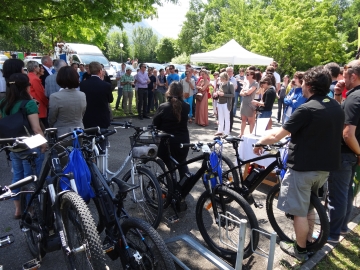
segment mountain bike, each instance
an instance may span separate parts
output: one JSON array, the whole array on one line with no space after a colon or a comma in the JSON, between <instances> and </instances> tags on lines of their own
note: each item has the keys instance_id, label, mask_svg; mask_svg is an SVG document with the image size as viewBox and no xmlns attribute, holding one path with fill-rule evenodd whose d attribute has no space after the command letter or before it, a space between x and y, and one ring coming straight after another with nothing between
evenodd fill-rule
<instances>
[{"instance_id":1,"label":"mountain bike","mask_svg":"<svg viewBox=\"0 0 360 270\"><path fill-rule=\"evenodd\" d=\"M249 204L238 194L224 185L221 172L222 160L226 160L222 154L221 141L217 140L209 143L203 143L179 144L179 147L189 147L195 152L202 152L202 154L190 159L183 163L179 164L171 154L169 143L169 139L172 135L164 133L160 133L156 135L162 139L167 147L171 163L171 167L167 169L161 159L150 159L145 161L145 165L154 168L158 165L156 174L162 188L163 195L168 203L172 208L175 214L167 219L170 223L179 221L179 217L178 213L187 209L185 198L201 178L205 188L205 192L203 192L198 201L196 207L196 221L200 232L204 240L207 244L216 254L233 263L236 261L236 250L239 239L239 233L240 219L246 219L248 229L245 237L244 254L244 258L248 257L253 253L252 248L256 249L259 239L259 235L257 231L252 232L251 228L258 229L258 224L257 219ZM202 165L194 174L190 173L186 173L182 179L178 178L178 167L193 163L201 160Z\"/></svg>"},{"instance_id":2,"label":"mountain bike","mask_svg":"<svg viewBox=\"0 0 360 270\"><path fill-rule=\"evenodd\" d=\"M101 173L95 162L94 149L95 144L105 139L106 137L116 133L116 129L101 135L84 135L81 150L83 153L91 174L91 184L96 196L93 199L97 210L98 222L97 230L100 233L105 230L105 236L103 248L104 252L113 260L120 259L123 269L175 269L170 253L161 237L149 223L137 218L132 218L128 213L132 211L126 208L126 200L127 194L141 188L141 183L136 185L128 183L116 178L108 179Z\"/></svg>"},{"instance_id":3,"label":"mountain bike","mask_svg":"<svg viewBox=\"0 0 360 270\"><path fill-rule=\"evenodd\" d=\"M35 258L27 267L30 269L37 269L40 265L43 258L47 253L62 249L65 261L68 269L106 269L104 255L102 251L100 239L93 219L87 206L80 196L76 193L71 191L61 191L57 188L60 177L65 177L69 179L72 186L76 190L75 182L71 173L67 174L63 174L56 148L64 139L72 134L72 133L57 137L57 129L47 129L45 133L49 146L49 150L45 153L45 157L39 177L39 180L35 183L31 183L22 188L22 193L20 196L22 214L20 222L20 227L24 235L30 251ZM4 147L10 149L15 148L20 144L24 144L25 138L12 138L10 139L1 139L0 143L12 144ZM26 153L22 159L28 159L34 172L36 169L35 161L37 153ZM31 197L24 192L32 192Z\"/></svg>"},{"instance_id":4,"label":"mountain bike","mask_svg":"<svg viewBox=\"0 0 360 270\"><path fill-rule=\"evenodd\" d=\"M279 149L285 147L290 139L289 137L283 142L276 143L272 145L258 145L263 147L264 151L268 153L258 157L247 160L240 159L238 150L239 142L243 140L237 137L228 136L223 139L232 144L235 151L236 160L238 165L227 171L223 171L223 176L225 184L229 187L233 189L243 197L251 204L259 208L263 207L261 203L255 202L252 196L253 191L258 187L273 170L275 170L278 183L268 193L266 200L266 211L271 225L278 235L281 240L288 241L294 241L293 215L280 211L277 207L277 199L279 195L281 181L286 171L287 148L282 157ZM313 241L306 244L309 251L315 251L321 249L327 241L329 234L329 220L327 216L325 208L315 193L311 193L308 220L310 228L310 232L313 232ZM272 163L265 168L253 168L244 180L242 172L242 168L245 164L254 162L268 158L276 159Z\"/></svg>"},{"instance_id":5,"label":"mountain bike","mask_svg":"<svg viewBox=\"0 0 360 270\"><path fill-rule=\"evenodd\" d=\"M160 186L156 178L143 164L143 159L152 156L156 157L157 151L157 147L138 147L136 143L143 134L148 132L147 128L134 127L130 122L112 122L111 125L118 126L115 128L133 128L135 131L134 135L130 137L130 144L131 148L128 155L121 165L119 169L115 172L110 171L108 167L109 158L108 147L106 149L102 149L105 154L100 154L99 138L95 143L93 147L93 158L101 172L108 181L119 176L123 172L125 171L125 167L130 163L131 168L121 179L128 183L137 184L141 187L132 191L129 195L129 199L125 203L125 207L133 216L146 221L152 225L156 229L161 221L163 210L163 200ZM115 130L102 130L100 134L104 138L105 138L115 133Z\"/></svg>"}]
</instances>

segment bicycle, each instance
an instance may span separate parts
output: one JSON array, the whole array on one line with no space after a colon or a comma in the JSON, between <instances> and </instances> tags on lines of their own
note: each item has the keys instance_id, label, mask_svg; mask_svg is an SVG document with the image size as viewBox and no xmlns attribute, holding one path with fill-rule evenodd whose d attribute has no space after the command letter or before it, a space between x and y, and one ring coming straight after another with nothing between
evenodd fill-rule
<instances>
[{"instance_id":1,"label":"bicycle","mask_svg":"<svg viewBox=\"0 0 360 270\"><path fill-rule=\"evenodd\" d=\"M163 240L153 227L148 223L142 220L130 217L124 204L127 193L140 189L140 184L135 185L128 183L116 178L110 180L106 179L99 169L94 161L94 144L117 132L113 130L101 135L84 135L83 144L81 148L90 171L92 178L91 184L96 195L93 199L98 213L98 224L97 229L99 233L105 230L105 237L103 249L106 254L113 260L120 259L123 269L175 269L172 258Z\"/></svg>"},{"instance_id":2,"label":"bicycle","mask_svg":"<svg viewBox=\"0 0 360 270\"><path fill-rule=\"evenodd\" d=\"M95 223L87 206L80 196L76 193L71 191L60 191L58 185L60 177L65 177L69 179L72 187L76 191L76 185L72 174L63 174L59 159L58 151L54 148L63 140L73 133L65 134L57 138L57 129L47 129L45 133L50 148L45 154L45 159L39 176L39 180L35 183L31 183L22 188L20 197L22 213L20 223L20 227L25 236L27 244L31 253L35 258L25 266L30 269L37 269L40 265L43 257L48 253L57 250L62 250L64 255L65 262L68 269L106 269L104 255L102 251L100 239L96 229ZM1 139L0 143L11 144L3 148L11 149L23 143L24 138L13 138L9 139ZM32 168L35 172L36 165L35 163L36 153L25 154L23 158L29 160ZM25 192L32 193L30 197Z\"/></svg>"},{"instance_id":3,"label":"bicycle","mask_svg":"<svg viewBox=\"0 0 360 270\"><path fill-rule=\"evenodd\" d=\"M101 172L108 181L119 176L124 171L127 164L131 161L131 168L122 178L125 182L129 182L133 184L139 184L140 188L136 189L131 192L130 199L126 203L126 209L136 217L145 220L149 223L156 229L160 223L163 211L163 199L160 186L156 178L144 165L144 159L150 157L156 156L157 151L157 147L149 147L143 151L142 150L137 143L143 135L152 130L152 126L146 128L134 127L131 122L112 122L111 125L118 126L115 128L132 128L136 131L130 138L130 144L131 148L128 155L118 170L115 172L110 171L108 167L108 158L109 160L108 147L102 150L106 153L100 154L98 140L93 147L94 151L93 157ZM112 130L104 130L100 133L104 138L116 133Z\"/></svg>"},{"instance_id":4,"label":"bicycle","mask_svg":"<svg viewBox=\"0 0 360 270\"><path fill-rule=\"evenodd\" d=\"M164 133L160 133L156 135L165 141L171 161L171 168L166 168L161 159L150 159L145 161L145 165L153 167L158 166L157 179L161 184L164 197L165 196L167 204L171 206L175 214L167 219L170 223L178 222L179 218L178 212L186 210L185 198L197 183L202 178L205 189L198 201L196 207L196 221L200 232L204 240L210 248L217 254L232 263L236 262L236 250L239 237L239 225L240 219L248 219L248 228L245 239L244 252L244 258L249 257L253 253L252 247L256 248L259 240L259 235L255 230L253 234L249 228L258 229L258 223L256 217L249 204L237 193L223 185L221 175L218 170L221 165L221 159L229 162L231 167L231 161L220 154L223 149L210 151L217 145L222 145L219 140L209 143L181 144L180 147L189 147L195 152L203 152L198 156L190 159L183 163L179 164L171 154L169 143L169 139L172 135ZM186 173L182 179L177 178L178 174L177 172L179 167L193 163L198 161L202 161L202 165L194 174L190 173ZM215 164L211 164L211 156L218 160Z\"/></svg>"},{"instance_id":5,"label":"bicycle","mask_svg":"<svg viewBox=\"0 0 360 270\"><path fill-rule=\"evenodd\" d=\"M257 208L263 208L262 204L255 202L252 196L253 191L257 188L272 171L276 168L276 175L278 182L269 192L266 199L266 210L269 221L275 231L281 240L293 242L294 240L293 216L277 209L277 199L279 195L281 180L286 171L286 162L285 157L288 155L281 156L279 149L283 148L291 138L286 138L285 142L281 142L271 145L258 145L263 147L264 151L270 153L258 157L247 160L240 159L238 149L239 143L242 139L235 137L228 136L223 139L232 144L235 151L235 155L238 165L223 173L223 178L228 179L227 173L231 173L231 179L226 180L225 183L246 199L249 204L253 204ZM315 193L311 193L308 220L310 225L310 229L313 233L313 241L306 244L309 251L315 251L321 249L327 241L329 234L329 222L326 210ZM265 168L253 168L247 177L244 179L241 168L246 164L258 161L267 158L271 158L275 159L272 163ZM237 169L239 174L236 173Z\"/></svg>"},{"instance_id":6,"label":"bicycle","mask_svg":"<svg viewBox=\"0 0 360 270\"><path fill-rule=\"evenodd\" d=\"M13 190L15 190L24 186L30 183L35 182L37 181L37 177L35 175L31 175L12 184L8 186L6 186L2 187L0 184L0 201L3 201L11 199L20 195L22 192L13 193ZM10 245L15 242L15 238L13 234L9 234L0 237L0 248L8 247ZM29 262L28 262L24 264L26 267Z\"/></svg>"}]
</instances>

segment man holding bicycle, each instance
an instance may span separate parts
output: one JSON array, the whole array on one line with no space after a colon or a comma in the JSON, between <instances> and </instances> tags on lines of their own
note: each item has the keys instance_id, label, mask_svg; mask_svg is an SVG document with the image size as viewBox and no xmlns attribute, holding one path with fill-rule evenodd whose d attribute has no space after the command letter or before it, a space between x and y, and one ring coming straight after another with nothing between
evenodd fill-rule
<instances>
[{"instance_id":1,"label":"man holding bicycle","mask_svg":"<svg viewBox=\"0 0 360 270\"><path fill-rule=\"evenodd\" d=\"M311 191L317 193L319 188L325 183L330 171L340 168L340 144L338 143L342 136L342 131L344 123L344 113L338 103L327 96L331 82L331 76L328 70L321 67L314 67L304 73L303 83L302 87L303 91L303 96L307 98L307 102L303 104L292 114L290 118L280 129L276 129L268 135L261 138L257 144L261 145L272 144L291 134L291 140L289 144L288 158L287 163L288 169L282 181L278 202L279 209L294 216L294 228L296 236L296 243L292 243L280 242L281 249L285 252L301 261L308 260L307 246L307 241L312 242L312 225L307 218L309 211ZM262 153L262 147L254 147L254 153L258 155Z\"/></svg>"}]
</instances>

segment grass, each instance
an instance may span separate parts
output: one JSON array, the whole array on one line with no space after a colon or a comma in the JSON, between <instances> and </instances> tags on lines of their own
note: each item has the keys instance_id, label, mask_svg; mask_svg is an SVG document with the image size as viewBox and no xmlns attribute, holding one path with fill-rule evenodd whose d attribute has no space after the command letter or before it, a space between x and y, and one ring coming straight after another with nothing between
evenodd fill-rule
<instances>
[{"instance_id":1,"label":"grass","mask_svg":"<svg viewBox=\"0 0 360 270\"><path fill-rule=\"evenodd\" d=\"M360 268L360 225L357 225L340 243L321 261L320 261L314 269L319 270L325 270L345 269L354 270Z\"/></svg>"}]
</instances>

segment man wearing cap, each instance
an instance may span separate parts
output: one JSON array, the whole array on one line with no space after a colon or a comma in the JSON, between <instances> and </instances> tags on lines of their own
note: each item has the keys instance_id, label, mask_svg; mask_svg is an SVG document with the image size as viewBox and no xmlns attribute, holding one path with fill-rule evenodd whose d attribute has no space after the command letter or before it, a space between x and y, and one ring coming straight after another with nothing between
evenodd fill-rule
<instances>
[{"instance_id":1,"label":"man wearing cap","mask_svg":"<svg viewBox=\"0 0 360 270\"><path fill-rule=\"evenodd\" d=\"M127 116L127 114L133 115L132 111L132 107L133 91L132 86L134 83L134 78L131 74L132 71L130 67L127 67L126 70L125 74L122 76L121 75L120 83L122 87L123 97L124 108L124 112Z\"/></svg>"}]
</instances>

